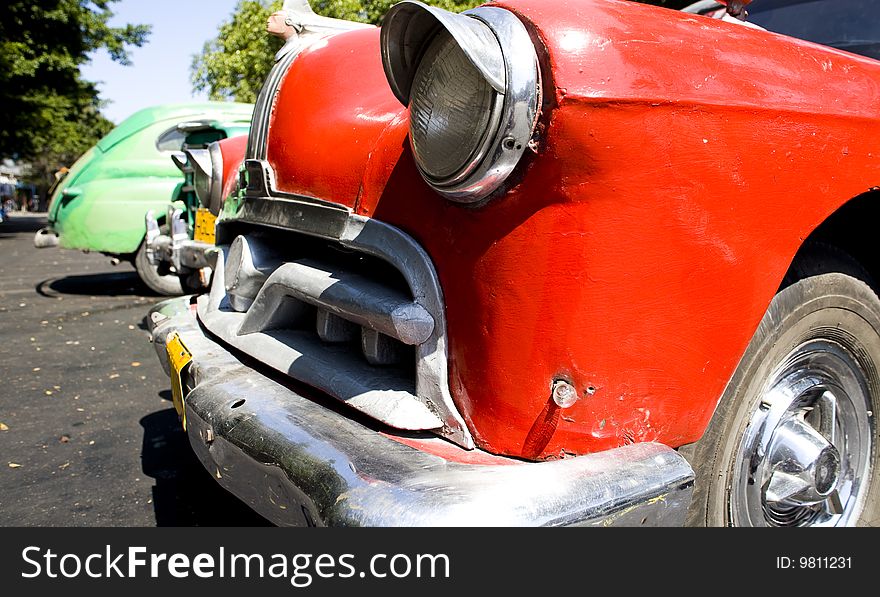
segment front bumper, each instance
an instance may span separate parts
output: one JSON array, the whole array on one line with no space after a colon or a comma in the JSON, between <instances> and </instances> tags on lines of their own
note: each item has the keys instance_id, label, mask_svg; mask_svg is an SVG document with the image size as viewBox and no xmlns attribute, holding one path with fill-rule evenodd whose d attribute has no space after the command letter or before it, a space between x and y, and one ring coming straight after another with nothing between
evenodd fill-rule
<instances>
[{"instance_id":1,"label":"front bumper","mask_svg":"<svg viewBox=\"0 0 880 597\"><path fill-rule=\"evenodd\" d=\"M44 228L36 232L34 239L34 246L39 249L48 248L53 248L59 246L59 235L51 228Z\"/></svg>"},{"instance_id":2,"label":"front bumper","mask_svg":"<svg viewBox=\"0 0 880 597\"><path fill-rule=\"evenodd\" d=\"M185 409L189 439L200 460L219 483L273 523L285 526L339 525L346 526L674 526L683 524L695 480L692 468L673 449L657 444L637 444L591 455L545 463L527 463L462 449L441 439L398 442L391 435L372 429L297 393L243 364L202 330L187 298L164 302L151 311L149 321L155 347L164 368L169 371L165 342L171 333L177 332L194 357L186 375ZM430 447L430 452L411 445Z\"/></svg>"},{"instance_id":3,"label":"front bumper","mask_svg":"<svg viewBox=\"0 0 880 597\"><path fill-rule=\"evenodd\" d=\"M153 211L148 211L145 217L146 235L145 239L147 256L153 265L167 264L174 272L181 274L213 267L216 260L216 247L212 244L192 240L186 223L182 218L182 210L172 207L168 211L167 219L169 234L162 234L158 221Z\"/></svg>"}]
</instances>

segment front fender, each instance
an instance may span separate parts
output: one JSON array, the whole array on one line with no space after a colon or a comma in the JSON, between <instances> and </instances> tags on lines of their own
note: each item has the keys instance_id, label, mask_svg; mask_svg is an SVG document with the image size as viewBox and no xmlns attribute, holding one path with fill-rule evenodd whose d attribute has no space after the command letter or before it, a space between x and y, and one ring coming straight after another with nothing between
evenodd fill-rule
<instances>
[{"instance_id":1,"label":"front fender","mask_svg":"<svg viewBox=\"0 0 880 597\"><path fill-rule=\"evenodd\" d=\"M144 217L151 210L163 214L175 195L180 183L171 179L145 178L128 178L121 180L97 180L78 187L79 195L72 197L63 195L57 198L53 228L58 235L61 248L85 250L120 255L131 254L137 251L145 235Z\"/></svg>"}]
</instances>

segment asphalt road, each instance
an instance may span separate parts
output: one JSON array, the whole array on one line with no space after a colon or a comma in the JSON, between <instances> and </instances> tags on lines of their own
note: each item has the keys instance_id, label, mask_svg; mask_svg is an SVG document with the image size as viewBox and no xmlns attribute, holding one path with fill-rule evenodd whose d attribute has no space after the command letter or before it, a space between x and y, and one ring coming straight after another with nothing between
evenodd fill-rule
<instances>
[{"instance_id":1,"label":"asphalt road","mask_svg":"<svg viewBox=\"0 0 880 597\"><path fill-rule=\"evenodd\" d=\"M143 321L148 309L163 298L151 294L128 263L113 267L106 256L54 249L36 250L32 246L33 233L45 225L45 218L15 214L0 226L0 526L257 526L266 522L221 488L197 461L172 407L169 381L160 368Z\"/></svg>"}]
</instances>

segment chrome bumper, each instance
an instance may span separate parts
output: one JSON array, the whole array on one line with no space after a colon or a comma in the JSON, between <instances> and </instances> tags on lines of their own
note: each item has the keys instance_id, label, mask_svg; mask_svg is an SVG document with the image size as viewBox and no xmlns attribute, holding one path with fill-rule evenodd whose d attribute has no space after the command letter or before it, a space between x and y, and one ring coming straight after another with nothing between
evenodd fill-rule
<instances>
[{"instance_id":1,"label":"chrome bumper","mask_svg":"<svg viewBox=\"0 0 880 597\"><path fill-rule=\"evenodd\" d=\"M168 264L174 272L179 274L213 267L216 257L216 247L211 244L200 242L190 239L189 231L186 223L182 218L183 211L172 207L168 209L169 234L161 234L158 221L153 211L148 211L145 217L146 231L145 239L147 256L153 265Z\"/></svg>"},{"instance_id":2,"label":"chrome bumper","mask_svg":"<svg viewBox=\"0 0 880 597\"><path fill-rule=\"evenodd\" d=\"M53 248L59 246L59 237L57 233L50 228L44 228L36 232L34 239L34 246L39 249L48 248Z\"/></svg>"},{"instance_id":3,"label":"chrome bumper","mask_svg":"<svg viewBox=\"0 0 880 597\"><path fill-rule=\"evenodd\" d=\"M445 458L406 445L301 395L246 366L202 331L186 297L162 303L151 311L149 320L155 348L167 373L166 338L175 331L195 357L186 376L191 391L185 397L189 439L198 457L219 483L269 520L283 526L341 525L346 526L681 526L690 502L694 478L693 469L673 449L657 444L638 444L587 456L546 463L527 463L470 452L441 439L431 439ZM478 455L490 464L462 464Z\"/></svg>"}]
</instances>

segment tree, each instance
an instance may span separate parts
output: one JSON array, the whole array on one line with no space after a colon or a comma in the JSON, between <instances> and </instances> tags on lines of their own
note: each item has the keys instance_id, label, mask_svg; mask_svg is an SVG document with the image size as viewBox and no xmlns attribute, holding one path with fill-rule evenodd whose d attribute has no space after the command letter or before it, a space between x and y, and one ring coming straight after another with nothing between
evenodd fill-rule
<instances>
[{"instance_id":1,"label":"tree","mask_svg":"<svg viewBox=\"0 0 880 597\"><path fill-rule=\"evenodd\" d=\"M253 104L274 61L273 56L281 47L281 41L267 34L265 28L270 15L281 7L281 0L270 2L263 0L240 0L230 20L221 25L217 37L206 43L201 54L194 57L192 68L192 80L195 91L207 91L212 100L233 100Z\"/></svg>"},{"instance_id":2,"label":"tree","mask_svg":"<svg viewBox=\"0 0 880 597\"><path fill-rule=\"evenodd\" d=\"M195 91L207 92L212 100L232 100L250 103L254 102L267 75L273 64L273 56L281 47L281 41L266 34L265 25L270 15L281 7L281 0L240 0L230 20L222 25L216 38L206 43L201 55L194 57L192 68L192 80ZM378 23L387 11L397 0L312 0L311 4L316 13L330 17L372 23ZM481 4L479 0L434 0L429 3L451 10L463 10Z\"/></svg>"},{"instance_id":3,"label":"tree","mask_svg":"<svg viewBox=\"0 0 880 597\"><path fill-rule=\"evenodd\" d=\"M118 0L7 0L0 26L0 100L5 112L0 133L0 157L35 162L37 178L45 185L49 181L44 177L62 165L68 165L113 127L101 114L99 95L95 85L81 78L80 67L89 60L90 52L103 48L119 63L129 64L127 46L143 46L149 33L149 27L137 25L111 27L108 23L113 14L110 5Z\"/></svg>"},{"instance_id":4,"label":"tree","mask_svg":"<svg viewBox=\"0 0 880 597\"><path fill-rule=\"evenodd\" d=\"M82 80L79 68L89 60L88 53L101 48L107 49L113 59L123 64L128 64L127 45L143 45L150 30L144 26L109 27L108 22L113 15L109 7L114 0L13 0L6 2L4 17L0 23L0 98L6 113L5 124L0 130L0 157L16 157L24 159L43 154L48 150L75 150L84 144L77 133L78 125L83 124L87 133L106 127L106 123L101 121L98 94L94 84Z\"/></svg>"}]
</instances>

